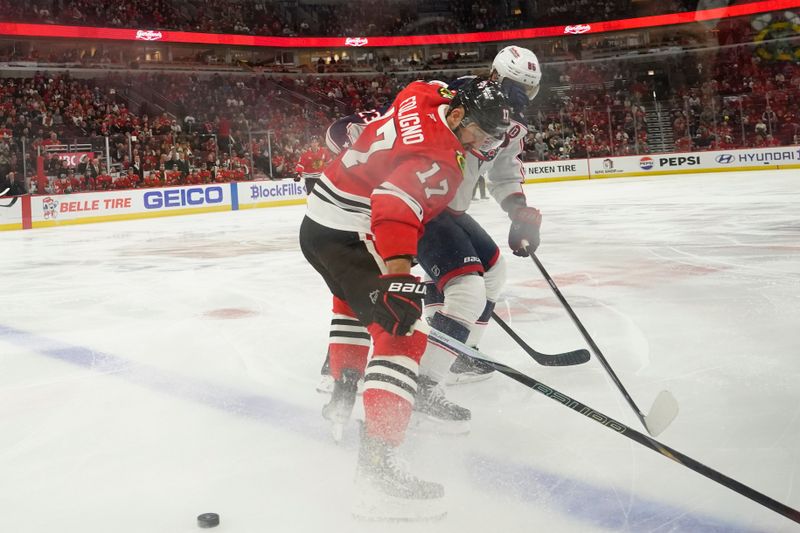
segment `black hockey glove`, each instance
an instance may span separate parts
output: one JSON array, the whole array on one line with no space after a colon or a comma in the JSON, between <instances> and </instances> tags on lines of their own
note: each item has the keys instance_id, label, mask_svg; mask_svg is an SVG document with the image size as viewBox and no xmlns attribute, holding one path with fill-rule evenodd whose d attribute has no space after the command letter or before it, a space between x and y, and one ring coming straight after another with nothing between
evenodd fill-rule
<instances>
[{"instance_id":1,"label":"black hockey glove","mask_svg":"<svg viewBox=\"0 0 800 533\"><path fill-rule=\"evenodd\" d=\"M382 327L393 336L401 336L410 334L416 321L421 318L423 307L423 300L425 293L425 285L416 277L409 274L388 274L381 276L373 313L373 321Z\"/></svg>"},{"instance_id":2,"label":"black hockey glove","mask_svg":"<svg viewBox=\"0 0 800 533\"><path fill-rule=\"evenodd\" d=\"M510 228L508 242L510 247L515 255L522 257L529 257L528 247L534 253L540 244L540 229L542 217L538 209L532 207L524 206L514 209L510 214L512 222Z\"/></svg>"}]
</instances>

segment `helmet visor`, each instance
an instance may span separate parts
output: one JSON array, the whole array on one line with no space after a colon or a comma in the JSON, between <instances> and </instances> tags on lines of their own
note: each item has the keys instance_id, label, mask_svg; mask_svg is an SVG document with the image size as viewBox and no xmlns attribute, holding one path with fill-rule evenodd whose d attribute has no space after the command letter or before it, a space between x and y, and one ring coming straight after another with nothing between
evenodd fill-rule
<instances>
[{"instance_id":1,"label":"helmet visor","mask_svg":"<svg viewBox=\"0 0 800 533\"><path fill-rule=\"evenodd\" d=\"M489 152L500 147L505 138L505 129L499 129L490 134L482 128L476 122L465 119L466 124L464 126L469 132L471 136L474 140L471 144L473 149L483 152Z\"/></svg>"}]
</instances>

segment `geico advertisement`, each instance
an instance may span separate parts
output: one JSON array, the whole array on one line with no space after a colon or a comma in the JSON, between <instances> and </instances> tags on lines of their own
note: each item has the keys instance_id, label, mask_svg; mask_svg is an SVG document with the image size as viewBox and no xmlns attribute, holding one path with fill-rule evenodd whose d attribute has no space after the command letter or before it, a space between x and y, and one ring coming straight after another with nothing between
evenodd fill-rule
<instances>
[{"instance_id":1,"label":"geico advertisement","mask_svg":"<svg viewBox=\"0 0 800 533\"><path fill-rule=\"evenodd\" d=\"M229 185L211 185L206 186L110 191L88 193L34 196L31 200L32 219L39 221L50 221L67 220L94 217L164 211L169 210L211 207L230 205Z\"/></svg>"},{"instance_id":2,"label":"geico advertisement","mask_svg":"<svg viewBox=\"0 0 800 533\"><path fill-rule=\"evenodd\" d=\"M524 163L525 180L530 181L545 180L555 178L580 177L586 177L588 174L588 162L584 159L577 160L563 160L534 162Z\"/></svg>"},{"instance_id":3,"label":"geico advertisement","mask_svg":"<svg viewBox=\"0 0 800 533\"><path fill-rule=\"evenodd\" d=\"M242 182L238 183L238 196L239 204L252 204L276 202L291 200L301 200L306 198L306 191L303 182L296 182L292 180L281 180L279 181L264 181Z\"/></svg>"},{"instance_id":4,"label":"geico advertisement","mask_svg":"<svg viewBox=\"0 0 800 533\"><path fill-rule=\"evenodd\" d=\"M143 193L142 200L143 206L147 211L182 208L192 208L222 206L228 203L228 199L230 187L226 185L209 185L204 186L169 188L147 190Z\"/></svg>"}]
</instances>

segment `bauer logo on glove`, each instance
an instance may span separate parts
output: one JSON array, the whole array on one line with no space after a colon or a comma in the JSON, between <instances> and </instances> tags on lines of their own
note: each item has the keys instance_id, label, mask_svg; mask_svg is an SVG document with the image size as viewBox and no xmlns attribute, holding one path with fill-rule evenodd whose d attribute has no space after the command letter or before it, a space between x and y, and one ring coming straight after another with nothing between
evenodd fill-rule
<instances>
[{"instance_id":1,"label":"bauer logo on glove","mask_svg":"<svg viewBox=\"0 0 800 533\"><path fill-rule=\"evenodd\" d=\"M373 314L373 321L378 324L391 335L398 336L408 335L413 333L415 323L422 316L423 303L426 287L418 278L409 274L388 274L380 277L377 297Z\"/></svg>"},{"instance_id":2,"label":"bauer logo on glove","mask_svg":"<svg viewBox=\"0 0 800 533\"><path fill-rule=\"evenodd\" d=\"M426 292L426 289L425 285L421 285L418 283L408 283L394 282L389 285L388 292L399 293L413 293L420 294L424 296Z\"/></svg>"}]
</instances>

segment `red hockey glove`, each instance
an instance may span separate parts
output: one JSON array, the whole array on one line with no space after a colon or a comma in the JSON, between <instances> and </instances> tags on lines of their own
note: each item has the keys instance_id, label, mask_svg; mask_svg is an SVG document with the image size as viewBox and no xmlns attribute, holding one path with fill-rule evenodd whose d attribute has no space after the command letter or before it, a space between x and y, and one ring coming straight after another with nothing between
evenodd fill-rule
<instances>
[{"instance_id":1,"label":"red hockey glove","mask_svg":"<svg viewBox=\"0 0 800 533\"><path fill-rule=\"evenodd\" d=\"M373 321L379 325L393 336L409 335L413 330L413 326L422 315L425 286L417 277L409 274L388 274L380 277L380 283L376 298L374 302Z\"/></svg>"},{"instance_id":2,"label":"red hockey glove","mask_svg":"<svg viewBox=\"0 0 800 533\"><path fill-rule=\"evenodd\" d=\"M515 255L522 257L529 257L528 246L533 253L538 247L540 243L540 229L542 218L541 214L538 209L531 207L525 206L515 209L510 215L512 222L510 228L508 242L510 247Z\"/></svg>"}]
</instances>

